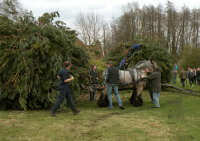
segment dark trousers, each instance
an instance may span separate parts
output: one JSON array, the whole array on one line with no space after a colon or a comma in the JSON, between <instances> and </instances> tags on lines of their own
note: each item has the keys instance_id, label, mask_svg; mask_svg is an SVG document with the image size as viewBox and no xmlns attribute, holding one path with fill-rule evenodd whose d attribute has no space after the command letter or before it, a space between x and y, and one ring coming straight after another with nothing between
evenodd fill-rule
<instances>
[{"instance_id":1,"label":"dark trousers","mask_svg":"<svg viewBox=\"0 0 200 141\"><path fill-rule=\"evenodd\" d=\"M194 83L196 86L196 76L194 76Z\"/></svg>"},{"instance_id":2,"label":"dark trousers","mask_svg":"<svg viewBox=\"0 0 200 141\"><path fill-rule=\"evenodd\" d=\"M197 79L197 85L200 85L200 80Z\"/></svg>"},{"instance_id":3,"label":"dark trousers","mask_svg":"<svg viewBox=\"0 0 200 141\"><path fill-rule=\"evenodd\" d=\"M191 80L191 84L195 83L194 82L194 77L191 77L190 80Z\"/></svg>"},{"instance_id":4,"label":"dark trousers","mask_svg":"<svg viewBox=\"0 0 200 141\"><path fill-rule=\"evenodd\" d=\"M190 86L192 84L191 79L192 78L188 78Z\"/></svg>"},{"instance_id":5,"label":"dark trousers","mask_svg":"<svg viewBox=\"0 0 200 141\"><path fill-rule=\"evenodd\" d=\"M151 98L151 102L155 102L153 100L153 92L151 90L151 85L149 88L149 93Z\"/></svg>"},{"instance_id":6,"label":"dark trousers","mask_svg":"<svg viewBox=\"0 0 200 141\"><path fill-rule=\"evenodd\" d=\"M93 85L89 85L92 87L93 93L91 90L90 93L90 100L94 100L95 92L96 91L94 87L95 87L94 83Z\"/></svg>"},{"instance_id":7,"label":"dark trousers","mask_svg":"<svg viewBox=\"0 0 200 141\"><path fill-rule=\"evenodd\" d=\"M59 90L59 95L53 107L51 108L51 112L55 113L62 103L63 103L64 99L65 97L67 101L67 102L69 105L72 111L75 112L76 110L76 108L74 104L73 98L68 87L66 87L64 88Z\"/></svg>"},{"instance_id":8,"label":"dark trousers","mask_svg":"<svg viewBox=\"0 0 200 141\"><path fill-rule=\"evenodd\" d=\"M135 50L132 50L128 53L127 58L128 58L133 54Z\"/></svg>"},{"instance_id":9,"label":"dark trousers","mask_svg":"<svg viewBox=\"0 0 200 141\"><path fill-rule=\"evenodd\" d=\"M124 65L116 67L121 70L125 69L124 68Z\"/></svg>"},{"instance_id":10,"label":"dark trousers","mask_svg":"<svg viewBox=\"0 0 200 141\"><path fill-rule=\"evenodd\" d=\"M185 84L185 79L181 79L181 82L184 87Z\"/></svg>"}]
</instances>

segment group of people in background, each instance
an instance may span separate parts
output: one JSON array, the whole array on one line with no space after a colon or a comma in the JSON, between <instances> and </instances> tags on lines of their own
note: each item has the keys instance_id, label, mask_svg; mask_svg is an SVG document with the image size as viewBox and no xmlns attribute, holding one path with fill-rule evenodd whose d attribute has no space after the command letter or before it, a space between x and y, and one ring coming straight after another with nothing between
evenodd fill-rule
<instances>
[{"instance_id":1,"label":"group of people in background","mask_svg":"<svg viewBox=\"0 0 200 141\"><path fill-rule=\"evenodd\" d=\"M196 86L200 85L200 68L195 69L195 68L193 69L189 67L187 71L184 70L184 68L182 68L179 74L179 77L181 81L183 87L185 87L185 82L186 80L186 84L188 80L189 86L194 87L196 84ZM178 68L176 64L175 65L173 71L174 78L173 79L173 84L176 84L177 80L176 82L177 75L177 72Z\"/></svg>"},{"instance_id":2,"label":"group of people in background","mask_svg":"<svg viewBox=\"0 0 200 141\"><path fill-rule=\"evenodd\" d=\"M200 68L194 69L196 68L193 69L189 67L187 73L187 78L189 82L189 86L194 87L194 85L199 85L200 83Z\"/></svg>"}]
</instances>

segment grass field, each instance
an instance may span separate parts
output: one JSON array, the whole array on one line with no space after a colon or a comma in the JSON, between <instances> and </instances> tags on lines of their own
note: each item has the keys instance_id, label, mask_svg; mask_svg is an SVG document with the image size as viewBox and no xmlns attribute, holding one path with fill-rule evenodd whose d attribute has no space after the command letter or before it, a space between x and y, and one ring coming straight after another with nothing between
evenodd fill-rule
<instances>
[{"instance_id":1,"label":"grass field","mask_svg":"<svg viewBox=\"0 0 200 141\"><path fill-rule=\"evenodd\" d=\"M200 136L200 94L192 95L181 92L176 90L172 92L165 92L171 89L164 89L166 90L161 92L160 103L161 108L154 109L152 103L150 103L150 99L148 91L143 91L143 95L144 105L141 107L134 107L129 103L130 91L124 91L119 93L125 108L125 110L119 109L115 96L113 97L114 109L109 111L104 108L99 108L95 102L89 102L87 96L80 96L76 101L78 109L82 110L79 115L73 115L69 108L66 110L60 110L56 113L59 117L55 118L50 117L48 110L38 110L16 111L14 110L0 111L0 141L27 141L31 140L38 141L87 141L93 140L106 141L135 141L140 140L166 141L170 140L185 141L198 141ZM179 81L175 86L179 86ZM200 90L200 86L195 88ZM186 88L191 89L187 85Z\"/></svg>"}]
</instances>

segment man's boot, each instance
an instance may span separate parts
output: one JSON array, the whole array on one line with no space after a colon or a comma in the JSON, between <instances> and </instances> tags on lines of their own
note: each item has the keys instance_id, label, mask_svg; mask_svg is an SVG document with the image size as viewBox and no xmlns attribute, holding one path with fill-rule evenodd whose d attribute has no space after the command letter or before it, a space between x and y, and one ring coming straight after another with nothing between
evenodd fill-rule
<instances>
[{"instance_id":1,"label":"man's boot","mask_svg":"<svg viewBox=\"0 0 200 141\"><path fill-rule=\"evenodd\" d=\"M81 113L81 110L77 110L72 113L75 115L77 115L80 111Z\"/></svg>"}]
</instances>

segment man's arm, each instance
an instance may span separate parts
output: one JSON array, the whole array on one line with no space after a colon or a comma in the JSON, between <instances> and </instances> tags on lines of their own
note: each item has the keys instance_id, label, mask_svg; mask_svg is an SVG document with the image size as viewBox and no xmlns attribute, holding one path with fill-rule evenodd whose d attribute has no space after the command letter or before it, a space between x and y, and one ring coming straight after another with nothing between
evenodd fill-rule
<instances>
[{"instance_id":1,"label":"man's arm","mask_svg":"<svg viewBox=\"0 0 200 141\"><path fill-rule=\"evenodd\" d=\"M65 83L72 81L74 79L69 79L69 76L67 71L64 71L63 74L63 78L64 82L67 82Z\"/></svg>"},{"instance_id":2,"label":"man's arm","mask_svg":"<svg viewBox=\"0 0 200 141\"><path fill-rule=\"evenodd\" d=\"M96 78L98 81L98 75L96 70Z\"/></svg>"},{"instance_id":3,"label":"man's arm","mask_svg":"<svg viewBox=\"0 0 200 141\"><path fill-rule=\"evenodd\" d=\"M105 85L108 78L109 73L108 69L106 69L104 77L103 85Z\"/></svg>"},{"instance_id":4,"label":"man's arm","mask_svg":"<svg viewBox=\"0 0 200 141\"><path fill-rule=\"evenodd\" d=\"M156 74L154 73L150 74L149 76L145 77L142 78L144 79L150 80L156 78Z\"/></svg>"},{"instance_id":5,"label":"man's arm","mask_svg":"<svg viewBox=\"0 0 200 141\"><path fill-rule=\"evenodd\" d=\"M61 71L59 71L57 75L57 78L60 79L60 75Z\"/></svg>"}]
</instances>

